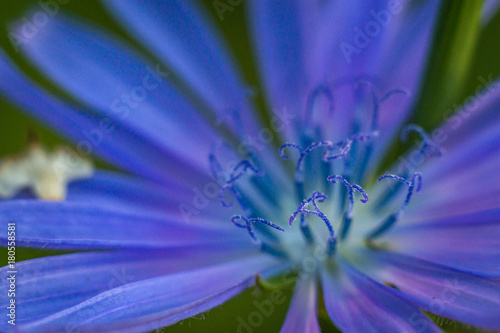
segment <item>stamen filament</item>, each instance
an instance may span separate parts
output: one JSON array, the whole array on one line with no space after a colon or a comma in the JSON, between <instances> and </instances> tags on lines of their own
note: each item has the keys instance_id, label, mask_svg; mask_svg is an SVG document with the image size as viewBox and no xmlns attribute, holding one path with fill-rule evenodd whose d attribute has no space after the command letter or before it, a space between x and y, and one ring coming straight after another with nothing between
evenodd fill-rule
<instances>
[{"instance_id":1,"label":"stamen filament","mask_svg":"<svg viewBox=\"0 0 500 333\"><path fill-rule=\"evenodd\" d=\"M354 142L358 141L363 142L367 142L373 138L378 136L378 132L377 131L370 133L359 133L355 134L348 138L344 140L339 142L333 146L328 148L325 152L323 156L323 160L327 162L335 159L344 158L351 149ZM328 157L328 153L334 149L334 147L339 147L339 153Z\"/></svg>"},{"instance_id":2,"label":"stamen filament","mask_svg":"<svg viewBox=\"0 0 500 333\"><path fill-rule=\"evenodd\" d=\"M400 93L408 95L407 91L403 89L392 89L379 99L377 93L375 89L371 83L366 81L357 81L357 87L365 87L369 88L372 96L373 106L372 116L370 130L372 132L377 132L379 128L379 116L380 106L385 102L391 97L395 95ZM373 143L369 143L367 146L361 162L359 166L359 172L357 172L358 177L356 179L361 182L363 181L365 174L367 168L373 153L374 147Z\"/></svg>"},{"instance_id":3,"label":"stamen filament","mask_svg":"<svg viewBox=\"0 0 500 333\"><path fill-rule=\"evenodd\" d=\"M257 175L263 175L262 171L254 166L251 162L247 160L243 160L235 166L224 186L220 189L219 196L220 201L223 206L229 208L233 206L233 203L229 203L225 201L224 197L224 193L228 190L232 192L242 209L249 215L249 209L245 203L242 196L240 192L235 185L235 182L243 176L246 172L249 169Z\"/></svg>"},{"instance_id":4,"label":"stamen filament","mask_svg":"<svg viewBox=\"0 0 500 333\"><path fill-rule=\"evenodd\" d=\"M405 126L401 132L401 141L406 142L411 131L417 132L421 136L422 140L418 155L412 158L412 160L419 161L425 155L432 157L438 157L442 155L443 151L442 147L435 143L425 131L420 126L413 124ZM375 207L375 209L379 210L384 207L392 201L400 191L405 183L398 182L395 186L385 193L378 201ZM403 173L402 177L405 178L409 177L410 174L415 171L416 167L411 165L408 171Z\"/></svg>"},{"instance_id":5,"label":"stamen filament","mask_svg":"<svg viewBox=\"0 0 500 333\"><path fill-rule=\"evenodd\" d=\"M282 258L286 257L285 253L279 249L269 244L262 241L256 237L253 227L254 223L259 222L270 227L280 231L284 232L284 229L273 223L265 220L261 218L247 218L241 215L236 215L231 218L232 223L238 227L247 229L253 243L260 247L262 251L273 255ZM243 221L243 224L238 221Z\"/></svg>"},{"instance_id":6,"label":"stamen filament","mask_svg":"<svg viewBox=\"0 0 500 333\"><path fill-rule=\"evenodd\" d=\"M343 219L340 234L340 239L343 240L346 238L352 222L353 209L354 205L354 190L358 191L363 197L363 199L360 199L360 202L367 203L369 199L366 193L360 186L356 184L352 185L343 177L339 175L333 175L328 177L327 181L333 184L337 184L337 180L343 181L342 182L346 187L348 191L348 206L346 210L343 215Z\"/></svg>"},{"instance_id":7,"label":"stamen filament","mask_svg":"<svg viewBox=\"0 0 500 333\"><path fill-rule=\"evenodd\" d=\"M393 175L389 174L381 176L378 180L379 183L383 179L390 178L394 179L408 186L408 191L405 200L396 213L392 214L382 222L380 226L373 231L368 235L368 238L371 239L378 237L388 231L400 218L403 214L414 192L414 191L419 192L421 188L422 182L422 174L416 171L410 181L408 181L403 178Z\"/></svg>"},{"instance_id":8,"label":"stamen filament","mask_svg":"<svg viewBox=\"0 0 500 333\"><path fill-rule=\"evenodd\" d=\"M292 215L289 220L289 225L292 226L292 224L300 213L302 217L305 214L309 214L317 216L322 219L325 223L329 231L330 236L329 239L329 243L327 251L327 255L330 256L334 254L336 249L336 237L332 225L324 213L321 212L316 202L323 202L326 200L327 196L320 192L315 191L310 198L303 201L298 208ZM311 202L314 208L314 211L307 208Z\"/></svg>"},{"instance_id":9,"label":"stamen filament","mask_svg":"<svg viewBox=\"0 0 500 333\"><path fill-rule=\"evenodd\" d=\"M318 148L323 147L331 148L333 144L329 141L320 141L309 145L305 150L296 144L292 143L286 143L280 147L279 152L280 157L284 159L289 159L290 157L283 152L287 148L293 148L297 150L300 154L297 163L294 182L297 194L297 198L299 202L303 201L305 197L304 180L303 172L304 170L304 160L307 155L314 150ZM313 243L314 239L311 231L310 231L305 218L301 218L301 222L300 227L303 234L305 238L308 243Z\"/></svg>"},{"instance_id":10,"label":"stamen filament","mask_svg":"<svg viewBox=\"0 0 500 333\"><path fill-rule=\"evenodd\" d=\"M438 157L442 155L443 151L442 147L435 143L429 136L422 127L415 124L410 124L403 128L401 135L401 142L407 142L408 134L412 131L417 132L421 136L422 140L422 145L420 149L421 154L428 154L429 156L433 156Z\"/></svg>"},{"instance_id":11,"label":"stamen filament","mask_svg":"<svg viewBox=\"0 0 500 333\"><path fill-rule=\"evenodd\" d=\"M329 113L332 113L334 109L334 99L333 94L331 90L327 85L321 84L312 91L308 98L306 103L305 126L305 132L310 136L314 130L312 129L311 125L313 117L313 112L315 103L319 97L319 96L323 95L327 98L329 105L329 110L328 108Z\"/></svg>"}]
</instances>

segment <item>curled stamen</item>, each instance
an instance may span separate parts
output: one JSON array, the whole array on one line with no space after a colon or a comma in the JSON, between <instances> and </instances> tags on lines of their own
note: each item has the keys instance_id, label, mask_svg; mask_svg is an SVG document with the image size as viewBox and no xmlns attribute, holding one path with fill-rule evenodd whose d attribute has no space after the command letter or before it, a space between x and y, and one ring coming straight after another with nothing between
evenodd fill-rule
<instances>
[{"instance_id":1,"label":"curled stamen","mask_svg":"<svg viewBox=\"0 0 500 333\"><path fill-rule=\"evenodd\" d=\"M327 178L327 181L335 185L339 179L345 185L348 190L348 206L343 216L343 220L340 235L341 240L345 239L350 228L352 220L353 209L354 205L354 190L358 191L363 197L359 202L367 203L369 199L366 193L360 186L356 184L352 185L343 177L339 175L332 175Z\"/></svg>"},{"instance_id":2,"label":"curled stamen","mask_svg":"<svg viewBox=\"0 0 500 333\"><path fill-rule=\"evenodd\" d=\"M212 176L216 181L220 183L224 183L225 181L224 173L222 168L220 164L215 156L212 152L209 156L209 162L210 172Z\"/></svg>"},{"instance_id":3,"label":"curled stamen","mask_svg":"<svg viewBox=\"0 0 500 333\"><path fill-rule=\"evenodd\" d=\"M334 145L329 141L320 141L312 144L305 149L302 148L296 144L292 143L287 143L281 146L279 151L280 157L288 160L289 156L284 154L284 148L294 148L300 153L297 163L295 175L295 184L298 198L299 202L304 199L304 194L303 163L306 156L312 151L318 148L323 147L331 148Z\"/></svg>"},{"instance_id":4,"label":"curled stamen","mask_svg":"<svg viewBox=\"0 0 500 333\"><path fill-rule=\"evenodd\" d=\"M300 153L297 163L295 174L295 185L297 196L299 202L305 198L304 190L304 181L303 172L304 168L303 163L306 156L312 151L318 148L323 147L331 148L333 144L329 141L319 141L312 144L305 149L303 149L296 144L292 143L287 143L281 146L279 151L280 157L288 160L289 156L284 154L284 148L294 148ZM304 215L301 218L301 225L300 223L301 230L306 240L311 245L314 241L312 234L305 220Z\"/></svg>"},{"instance_id":5,"label":"curled stamen","mask_svg":"<svg viewBox=\"0 0 500 333\"><path fill-rule=\"evenodd\" d=\"M423 140L421 150L423 153L427 153L429 156L433 156L438 157L442 155L443 151L442 147L435 143L429 136L422 127L414 124L410 124L403 128L401 135L401 141L406 142L409 132L413 131L419 134Z\"/></svg>"},{"instance_id":6,"label":"curled stamen","mask_svg":"<svg viewBox=\"0 0 500 333\"><path fill-rule=\"evenodd\" d=\"M221 186L226 183L228 176L227 172L224 171L221 165L216 156L216 151L222 146L226 146L224 143L219 140L214 141L211 146L211 151L208 157L209 159L209 163L210 173L211 175Z\"/></svg>"},{"instance_id":7,"label":"curled stamen","mask_svg":"<svg viewBox=\"0 0 500 333\"><path fill-rule=\"evenodd\" d=\"M227 183L233 183L244 175L247 170L249 169L255 173L257 175L263 175L263 171L254 166L254 164L247 160L243 160L234 167L232 174L231 172L230 178Z\"/></svg>"},{"instance_id":8,"label":"curled stamen","mask_svg":"<svg viewBox=\"0 0 500 333\"><path fill-rule=\"evenodd\" d=\"M381 176L378 180L379 182L384 179L389 178L394 179L408 186L408 191L405 200L396 213L392 214L382 222L380 226L373 231L368 235L368 238L372 239L377 237L381 235L391 228L399 219L403 215L404 211L409 203L414 191L418 193L421 189L422 181L422 174L418 172L415 172L410 181L395 175L389 174Z\"/></svg>"},{"instance_id":9,"label":"curled stamen","mask_svg":"<svg viewBox=\"0 0 500 333\"><path fill-rule=\"evenodd\" d=\"M408 177L411 173L417 169L417 167L425 162L425 154L429 157L440 157L444 152L443 148L432 140L428 134L419 125L411 124L404 127L401 132L401 141L405 143L408 139L409 133L413 131L419 134L422 139L421 144L415 149L409 155L416 151L417 155L411 157L410 162L405 159L399 165L405 169L402 173L402 177ZM385 207L395 199L403 187L403 183L400 182L385 192L379 199L376 205L375 209L380 210Z\"/></svg>"},{"instance_id":10,"label":"curled stamen","mask_svg":"<svg viewBox=\"0 0 500 333\"><path fill-rule=\"evenodd\" d=\"M329 110L330 112L334 110L334 99L333 94L331 90L327 85L323 84L322 84L315 88L309 96L307 100L307 115L311 115L314 102L315 102L320 95L323 95L328 99L329 103Z\"/></svg>"},{"instance_id":11,"label":"curled stamen","mask_svg":"<svg viewBox=\"0 0 500 333\"><path fill-rule=\"evenodd\" d=\"M295 185L297 197L299 201L304 199L304 188L302 172L301 168L301 164L304 156L304 152L301 147L296 144L292 143L286 143L280 147L279 152L280 158L287 159L291 158L283 153L286 148L292 148L296 149L299 153L299 158L297 164L294 179L295 177ZM308 244L312 244L314 241L312 234L305 220L304 214L302 214L301 219L300 227L303 234Z\"/></svg>"},{"instance_id":12,"label":"curled stamen","mask_svg":"<svg viewBox=\"0 0 500 333\"><path fill-rule=\"evenodd\" d=\"M334 108L334 99L333 94L330 88L326 85L322 84L315 88L309 96L307 100L306 107L306 127L307 129L312 121L312 115L315 103L319 96L323 95L327 98L329 105L329 113L333 112Z\"/></svg>"},{"instance_id":13,"label":"curled stamen","mask_svg":"<svg viewBox=\"0 0 500 333\"><path fill-rule=\"evenodd\" d=\"M321 192L315 191L310 198L303 201L292 215L289 220L290 227L299 214L303 214L301 216L305 214L309 214L317 216L322 219L325 223L329 231L330 236L329 239L329 244L327 252L329 256L335 253L336 245L336 239L332 224L330 222L325 214L321 212L317 204L319 202L324 202L327 198L327 196ZM313 210L308 209L308 207L311 203L315 209Z\"/></svg>"},{"instance_id":14,"label":"curled stamen","mask_svg":"<svg viewBox=\"0 0 500 333\"><path fill-rule=\"evenodd\" d=\"M229 177L225 185L220 189L219 194L219 199L221 203L224 207L232 207L234 203L227 203L224 198L224 195L227 190L229 190L233 193L241 207L245 209L245 205L243 201L243 198L234 183L245 174L247 170L252 170L255 174L259 176L263 174L262 170L261 170L254 166L251 162L247 160L243 160L235 166Z\"/></svg>"},{"instance_id":15,"label":"curled stamen","mask_svg":"<svg viewBox=\"0 0 500 333\"><path fill-rule=\"evenodd\" d=\"M397 94L403 94L407 95L409 94L406 90L398 88L391 90L379 99L376 91L372 83L368 81L363 80L359 80L355 85L357 87L365 87L369 88L372 96L373 104L373 112L371 126L371 130L374 131L378 128L378 117L379 109L380 105L387 101L391 97Z\"/></svg>"},{"instance_id":16,"label":"curled stamen","mask_svg":"<svg viewBox=\"0 0 500 333\"><path fill-rule=\"evenodd\" d=\"M335 146L329 147L327 151L323 155L323 159L325 162L330 161L335 159L344 158L351 149L353 143L357 141L362 142L367 142L373 138L378 136L378 131L370 133L358 133L344 140L339 142ZM334 155L328 156L329 152L333 150L336 146L340 152Z\"/></svg>"},{"instance_id":17,"label":"curled stamen","mask_svg":"<svg viewBox=\"0 0 500 333\"><path fill-rule=\"evenodd\" d=\"M386 101L391 97L397 94L403 94L408 96L409 94L409 92L407 90L399 88L395 88L397 89L393 89L388 92L380 99L380 103L384 103Z\"/></svg>"},{"instance_id":18,"label":"curled stamen","mask_svg":"<svg viewBox=\"0 0 500 333\"><path fill-rule=\"evenodd\" d=\"M377 93L372 83L371 83L367 81L361 80L355 83L356 88L363 87L367 87L370 91L372 96L373 110L372 118L370 127L371 131L373 131L377 130L378 124L378 116L380 103L378 98Z\"/></svg>"},{"instance_id":19,"label":"curled stamen","mask_svg":"<svg viewBox=\"0 0 500 333\"><path fill-rule=\"evenodd\" d=\"M299 146L295 144L291 143L286 143L280 147L279 152L280 157L284 159L288 159L290 158L289 156L284 154L284 150L289 147L294 148L299 151L299 154L302 155L302 148Z\"/></svg>"},{"instance_id":20,"label":"curled stamen","mask_svg":"<svg viewBox=\"0 0 500 333\"><path fill-rule=\"evenodd\" d=\"M286 255L280 250L271 245L261 241L256 236L253 228L253 224L259 222L280 231L284 232L284 229L273 223L268 221L261 218L247 218L241 215L236 215L231 218L232 223L236 225L237 227L242 228L246 228L253 242L257 245L261 247L261 250L270 254L280 257L285 257ZM239 222L242 221L243 223Z\"/></svg>"},{"instance_id":21,"label":"curled stamen","mask_svg":"<svg viewBox=\"0 0 500 333\"><path fill-rule=\"evenodd\" d=\"M280 147L279 152L281 158L285 159L289 159L290 157L284 153L284 149L289 148L294 148L300 153L299 158L297 164L296 170L299 172L303 170L303 162L305 157L312 151L318 148L322 147L326 147L330 148L334 146L331 141L320 141L312 144L303 150L301 147L296 144L292 143L286 143Z\"/></svg>"},{"instance_id":22,"label":"curled stamen","mask_svg":"<svg viewBox=\"0 0 500 333\"><path fill-rule=\"evenodd\" d=\"M391 90L384 95L380 100L374 87L370 82L364 81L358 81L356 85L359 87L366 87L370 89L372 97L373 103L373 109L370 130L373 132L378 130L379 114L380 109L380 105L386 101L392 96L399 93L406 93L406 91L402 89L395 89ZM363 156L359 165L359 171L357 172L359 182L363 179L368 166L372 156L374 148L372 143L367 145L366 150Z\"/></svg>"}]
</instances>

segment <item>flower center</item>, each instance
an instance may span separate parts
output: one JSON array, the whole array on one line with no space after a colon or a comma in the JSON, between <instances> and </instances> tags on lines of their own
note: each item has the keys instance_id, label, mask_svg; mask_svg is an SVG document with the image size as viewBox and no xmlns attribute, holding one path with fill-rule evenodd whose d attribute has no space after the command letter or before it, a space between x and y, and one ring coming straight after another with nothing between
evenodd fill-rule
<instances>
[{"instance_id":1,"label":"flower center","mask_svg":"<svg viewBox=\"0 0 500 333\"><path fill-rule=\"evenodd\" d=\"M374 241L392 228L403 215L414 194L420 191L422 183L422 174L412 169L401 175L386 174L381 176L377 183L385 179L397 181L394 186L378 195L371 208L363 208L370 201L367 192L355 182L366 184L366 174L380 136L378 115L381 105L393 95L405 92L395 88L379 98L371 84L361 81L356 83L356 88L367 88L373 103L368 125L354 122L352 134L339 142L316 140L322 136L320 128L313 125L311 121L306 121L300 136L302 145L295 143L284 143L277 152L284 161L296 156L292 178L294 193L281 193L285 198L277 197L273 179L253 161L243 160L232 167L230 172L225 172L214 153L208 156L213 177L222 184L219 197L222 206L235 212L231 220L236 227L246 229L253 242L260 250L276 257L297 260L316 250L318 244L324 249L325 259L335 256L341 246L349 240L356 214L369 227L362 234L358 233L352 236L371 246L375 246ZM416 148L420 157L433 157L441 155L442 151L418 125L409 125L402 130L401 141L406 141L410 132L415 132L421 136L423 142ZM327 86L321 85L313 91L307 101L306 119L311 119L316 99L320 96L326 97L329 103L329 112L333 110L333 93ZM363 205L355 205L356 195L361 195L359 200ZM403 199L399 206L395 207L397 197ZM369 131L363 132L356 130L367 126ZM274 209L266 208L270 201ZM404 185L408 186L404 197ZM339 183L345 186L332 186Z\"/></svg>"}]
</instances>

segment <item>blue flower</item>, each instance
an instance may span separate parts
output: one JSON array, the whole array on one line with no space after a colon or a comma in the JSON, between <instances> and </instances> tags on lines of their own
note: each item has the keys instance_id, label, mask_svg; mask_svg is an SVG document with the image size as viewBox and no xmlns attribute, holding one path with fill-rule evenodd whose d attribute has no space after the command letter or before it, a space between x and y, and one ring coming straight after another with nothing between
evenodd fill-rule
<instances>
[{"instance_id":1,"label":"blue flower","mask_svg":"<svg viewBox=\"0 0 500 333\"><path fill-rule=\"evenodd\" d=\"M5 98L73 141L79 154L96 156L125 172L96 171L89 179L70 182L64 201L48 201L20 196L0 202L0 220L6 231L8 223L15 223L16 246L85 251L25 261L15 265L15 297L8 296L12 266L2 267L0 301L3 310L15 299L15 327L2 318L0 330L30 332L148 332L211 309L266 278L294 274L297 282L282 332L319 332L317 313L320 285L326 310L335 325L344 332L432 332L440 330L424 311L487 329L500 330L500 244L500 182L498 178L500 139L500 89L494 82L434 132L426 133L417 125L406 126L421 78L440 1L429 1L410 6L409 2L331 1L313 2L256 0L248 3L252 36L270 114L263 122L256 111L252 90L246 87L218 34L193 0L151 1L113 0L103 2L113 15L150 54L142 55L119 38L59 12L33 31L22 21L13 27L11 39L25 57L75 99L55 96L24 76L4 54L0 53L0 90ZM397 160L386 174L377 174L379 164L399 132L402 140L415 140L415 147ZM4 231L0 235L3 246L12 241Z\"/></svg>"}]
</instances>

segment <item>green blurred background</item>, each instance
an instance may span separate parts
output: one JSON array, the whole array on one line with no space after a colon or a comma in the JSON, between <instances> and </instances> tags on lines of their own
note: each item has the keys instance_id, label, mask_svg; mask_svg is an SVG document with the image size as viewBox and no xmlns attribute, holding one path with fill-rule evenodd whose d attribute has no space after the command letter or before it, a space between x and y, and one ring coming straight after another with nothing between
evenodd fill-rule
<instances>
[{"instance_id":1,"label":"green blurred background","mask_svg":"<svg viewBox=\"0 0 500 333\"><path fill-rule=\"evenodd\" d=\"M429 130L443 120L443 113L448 109L456 106L475 93L477 87L481 84L477 77L496 78L500 73L500 15L496 15L486 26L480 23L480 11L482 0L444 0L428 67L422 90L427 98L420 100L415 107L414 120ZM239 324L238 318L247 319L250 314L258 310L253 303L269 299L269 292L252 289L226 303L220 307L162 330L162 332L235 332ZM252 86L259 86L250 44L244 12L244 4L231 6L232 10L225 12L222 21L215 10L213 0L202 1L217 24L242 68L246 81ZM43 143L52 146L64 142L62 138L42 125L32 120L4 101L0 98L0 157L25 150L28 130L35 130L39 135ZM8 26L10 22L22 18L28 8L39 6L35 0L1 0L0 15L0 45L29 76L62 98L71 99L59 88L46 79L14 50L8 38ZM85 18L119 35L145 53L148 53L129 37L116 23L97 0L71 0L60 8ZM283 290L287 302L277 306L270 317L263 316L263 324L253 332L278 332L285 315L291 295L291 288ZM449 332L468 332L477 331L462 324L441 318L434 318L442 328ZM44 250L31 250L17 248L17 261L48 255L53 255L58 253ZM331 324L324 309L319 309L320 322L324 332L334 332L335 328ZM396 143L383 166L385 166L406 147ZM6 252L4 248L0 261L6 263ZM263 105L262 96L258 95L258 104ZM103 162L98 161L98 166L107 167ZM265 110L262 106L261 110L265 115Z\"/></svg>"}]
</instances>

